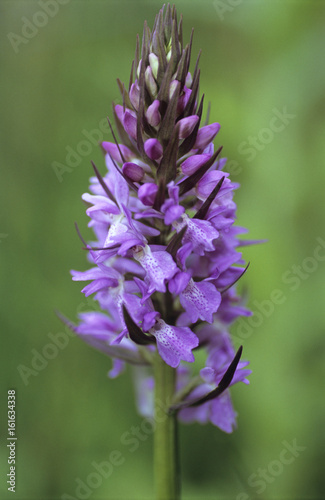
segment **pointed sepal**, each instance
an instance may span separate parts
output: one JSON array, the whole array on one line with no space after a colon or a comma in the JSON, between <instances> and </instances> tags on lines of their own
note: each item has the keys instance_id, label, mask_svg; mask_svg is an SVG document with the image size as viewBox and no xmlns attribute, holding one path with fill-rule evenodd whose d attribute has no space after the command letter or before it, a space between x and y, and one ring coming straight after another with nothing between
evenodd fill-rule
<instances>
[{"instance_id":1,"label":"pointed sepal","mask_svg":"<svg viewBox=\"0 0 325 500\"><path fill-rule=\"evenodd\" d=\"M221 395L229 386L234 376L242 354L243 347L240 346L234 358L225 373L217 387L204 396L200 398L194 400L184 401L180 403L171 406L169 410L170 413L173 413L182 409L186 408L199 406Z\"/></svg>"},{"instance_id":2,"label":"pointed sepal","mask_svg":"<svg viewBox=\"0 0 325 500\"><path fill-rule=\"evenodd\" d=\"M148 335L144 333L140 327L134 322L127 309L123 304L123 315L126 327L129 333L129 335L132 341L139 345L144 345L153 344L157 341L152 335Z\"/></svg>"},{"instance_id":3,"label":"pointed sepal","mask_svg":"<svg viewBox=\"0 0 325 500\"><path fill-rule=\"evenodd\" d=\"M168 245L166 249L167 252L170 253L174 260L176 260L176 256L177 252L181 246L182 244L182 240L184 236L187 229L187 225L186 225L177 233L173 236Z\"/></svg>"},{"instance_id":4,"label":"pointed sepal","mask_svg":"<svg viewBox=\"0 0 325 500\"><path fill-rule=\"evenodd\" d=\"M200 219L204 219L212 203L220 190L222 185L225 178L225 176L223 176L217 184L213 190L200 208L193 217L194 218Z\"/></svg>"}]
</instances>

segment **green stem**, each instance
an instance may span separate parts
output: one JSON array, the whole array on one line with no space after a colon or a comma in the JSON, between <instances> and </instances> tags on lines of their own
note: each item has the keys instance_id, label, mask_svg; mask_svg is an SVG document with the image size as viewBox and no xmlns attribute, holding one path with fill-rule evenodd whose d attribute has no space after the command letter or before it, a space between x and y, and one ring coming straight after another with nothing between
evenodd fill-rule
<instances>
[{"instance_id":1,"label":"green stem","mask_svg":"<svg viewBox=\"0 0 325 500\"><path fill-rule=\"evenodd\" d=\"M168 415L168 409L172 400L175 390L176 369L172 368L164 362L157 352L155 362L155 423L156 425L154 439L154 470L156 494L156 500L179 500L178 460L177 451L177 441L176 414Z\"/></svg>"}]
</instances>

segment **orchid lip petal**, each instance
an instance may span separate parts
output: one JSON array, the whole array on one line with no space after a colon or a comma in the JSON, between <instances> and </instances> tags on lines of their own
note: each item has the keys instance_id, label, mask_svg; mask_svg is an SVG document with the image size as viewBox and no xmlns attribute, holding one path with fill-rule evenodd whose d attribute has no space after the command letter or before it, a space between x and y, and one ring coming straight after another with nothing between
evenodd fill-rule
<instances>
[{"instance_id":1,"label":"orchid lip petal","mask_svg":"<svg viewBox=\"0 0 325 500\"><path fill-rule=\"evenodd\" d=\"M147 245L143 247L141 246L136 247L133 251L133 255L136 260L140 262L146 273L146 278L149 285L149 290L154 291L166 292L166 287L165 282L173 277L176 271L177 266L170 254L164 251L152 252L149 246Z\"/></svg>"},{"instance_id":2,"label":"orchid lip petal","mask_svg":"<svg viewBox=\"0 0 325 500\"><path fill-rule=\"evenodd\" d=\"M168 364L174 368L178 366L181 360L192 362L194 361L194 356L191 350L198 346L198 338L188 327L176 327L166 324L162 319L158 319L156 325L149 331L156 338L158 351L163 360Z\"/></svg>"}]
</instances>

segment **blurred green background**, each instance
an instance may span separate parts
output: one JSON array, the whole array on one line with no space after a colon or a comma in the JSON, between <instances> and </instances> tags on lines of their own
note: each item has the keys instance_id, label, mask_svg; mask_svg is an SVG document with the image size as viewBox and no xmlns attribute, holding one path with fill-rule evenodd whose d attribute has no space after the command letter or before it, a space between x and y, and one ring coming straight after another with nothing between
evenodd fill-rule
<instances>
[{"instance_id":1,"label":"blurred green background","mask_svg":"<svg viewBox=\"0 0 325 500\"><path fill-rule=\"evenodd\" d=\"M112 364L108 358L67 334L55 314L56 308L74 321L78 311L88 308L79 283L71 282L69 269L87 269L86 257L73 227L76 220L85 236L90 236L80 195L87 190L91 159L104 171L101 149L81 142L111 114L111 102L120 100L115 78L128 82L137 32L141 32L145 18L151 27L161 3L156 1L75 1L56 3L58 12L45 17L41 1L1 1L1 186L2 217L0 226L1 332L1 498L13 498L7 490L7 389L15 388L17 393L17 491L14 498L36 500L76 498L77 477L84 482L95 470L92 464L107 460L111 452L119 449L124 459L100 485L84 493L83 498L115 500L153 499L151 435L133 452L120 443L121 435L142 422L134 407L131 370L112 382L106 375ZM242 184L235 197L238 207L238 223L249 228L251 238L268 238L267 244L245 248L244 257L252 263L240 286L247 289L255 320L233 326L234 342L244 344L244 358L251 360L251 385L234 387L232 393L238 415L238 430L230 437L212 426L188 425L180 428L183 489L183 499L324 499L325 483L322 467L324 460L324 283L325 279L324 166L325 67L324 62L324 1L177 1L178 14L183 13L185 41L195 27L193 59L201 48L201 91L212 104L210 121L219 121L222 127L215 143L223 145L233 180ZM57 176L53 165L65 165L69 149L83 151L73 168ZM67 345L56 352L47 346L62 332ZM300 447L294 454L285 451L285 442ZM45 352L49 359L34 361ZM104 140L112 140L109 133L105 131Z\"/></svg>"}]
</instances>

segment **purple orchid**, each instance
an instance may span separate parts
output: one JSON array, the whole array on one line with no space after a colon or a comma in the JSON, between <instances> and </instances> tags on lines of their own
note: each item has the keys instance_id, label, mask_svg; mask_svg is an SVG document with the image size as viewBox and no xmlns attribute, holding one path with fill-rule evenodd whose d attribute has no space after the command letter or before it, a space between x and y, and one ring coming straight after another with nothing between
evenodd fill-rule
<instances>
[{"instance_id":1,"label":"purple orchid","mask_svg":"<svg viewBox=\"0 0 325 500\"><path fill-rule=\"evenodd\" d=\"M237 294L235 284L246 269L238 248L244 243L237 237L243 230L233 225L236 218L236 207L232 194L238 187L224 170L227 159L220 158L221 146L215 152L213 142L220 129L219 123L205 124L203 118L203 98L199 98L199 78L198 59L193 73L189 72L192 42L184 46L182 36L182 23L177 24L176 9L169 6L158 14L152 32L145 24L141 51L138 37L128 88L118 80L124 105L112 106L119 139L113 133L113 142L102 142L107 171L102 176L95 166L89 193L82 195L96 240L87 246L92 267L86 272L72 271L73 280L91 282L81 290L86 296L93 294L102 312L80 313L80 322L74 329L78 336L112 358L115 364L109 376L117 376L123 369L125 363L131 363L141 371L145 365L149 370L147 377L141 376L141 387L145 387L146 394L138 390L140 407L145 415L150 414L154 386L150 369L156 352L176 373L175 407L183 421L211 422L226 432L231 432L236 426L236 415L231 402L229 388L234 383L246 381L250 371L245 368L248 362L240 362L231 344L228 327L237 317L250 314ZM189 363L194 363L197 350L206 351L206 364L193 380Z\"/></svg>"}]
</instances>

